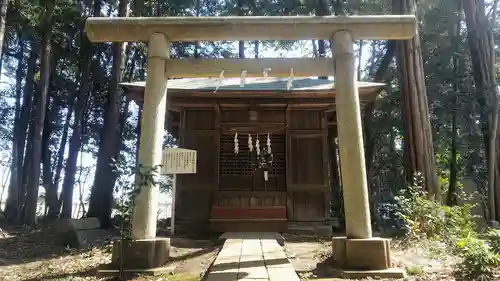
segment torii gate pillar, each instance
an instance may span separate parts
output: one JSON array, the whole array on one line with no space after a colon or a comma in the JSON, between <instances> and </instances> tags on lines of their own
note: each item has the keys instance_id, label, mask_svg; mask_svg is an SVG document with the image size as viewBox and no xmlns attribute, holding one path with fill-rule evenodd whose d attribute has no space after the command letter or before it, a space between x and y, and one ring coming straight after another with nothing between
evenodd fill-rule
<instances>
[{"instance_id":1,"label":"torii gate pillar","mask_svg":"<svg viewBox=\"0 0 500 281\"><path fill-rule=\"evenodd\" d=\"M353 270L388 270L392 264L390 254L390 240L381 238L373 238L371 224L363 141L360 104L357 84L356 57L353 48L354 41L351 32L347 30L341 30L334 33L332 51L334 62L337 118L338 135L345 217L346 237L334 237L332 241L333 251L333 260L342 268ZM403 277L405 272L399 271L393 271L394 277Z\"/></svg>"},{"instance_id":2,"label":"torii gate pillar","mask_svg":"<svg viewBox=\"0 0 500 281\"><path fill-rule=\"evenodd\" d=\"M161 33L153 33L150 37L148 49L148 61L144 103L142 116L139 155L139 172L143 174L152 173L159 175L159 165L161 165L165 118L165 114L167 98L167 81L165 74L166 60L169 56L169 43L165 35ZM162 267L169 260L170 244L170 238L156 238L157 215L159 190L156 183L146 180L140 176L136 176L136 184L140 189L134 200L134 205L131 223L131 241L122 245L122 241L114 243L112 261L113 265L120 265L125 269L150 269Z\"/></svg>"}]
</instances>

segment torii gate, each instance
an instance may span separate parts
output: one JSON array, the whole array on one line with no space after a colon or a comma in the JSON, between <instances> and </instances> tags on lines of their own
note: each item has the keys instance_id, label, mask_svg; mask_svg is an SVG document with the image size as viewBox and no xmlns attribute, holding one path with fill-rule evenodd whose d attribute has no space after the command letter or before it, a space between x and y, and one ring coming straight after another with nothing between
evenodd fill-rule
<instances>
[{"instance_id":1,"label":"torii gate","mask_svg":"<svg viewBox=\"0 0 500 281\"><path fill-rule=\"evenodd\" d=\"M247 70L247 76L261 76L264 69L271 68L270 77L289 77L291 67L296 76L335 76L336 100L339 148L346 224L346 237L333 240L334 258L347 268L368 270L390 268L389 240L372 237L361 120L353 44L353 40L407 40L416 35L417 23L414 15L328 16L324 17L310 16L220 17L161 17L145 18L137 17L91 18L87 20L85 31L91 42L149 42L148 61L140 140L139 163L146 167L152 167L161 164L167 94L167 77L218 77L223 69L225 77L240 77L242 70ZM169 60L169 44L175 41L302 40L306 39L333 40L333 59L249 59L213 60L193 59ZM132 232L134 251L127 252L123 260L133 259L132 266L149 268L162 265L167 257L162 253L169 241L156 238L156 223L158 186L150 186L142 189L136 199L133 213ZM141 258L148 260L140 263Z\"/></svg>"}]
</instances>

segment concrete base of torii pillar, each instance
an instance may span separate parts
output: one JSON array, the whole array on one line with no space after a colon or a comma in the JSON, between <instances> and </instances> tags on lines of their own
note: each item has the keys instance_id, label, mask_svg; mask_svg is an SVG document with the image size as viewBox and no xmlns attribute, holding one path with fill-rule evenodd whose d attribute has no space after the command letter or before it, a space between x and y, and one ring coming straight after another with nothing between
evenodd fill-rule
<instances>
[{"instance_id":1,"label":"concrete base of torii pillar","mask_svg":"<svg viewBox=\"0 0 500 281\"><path fill-rule=\"evenodd\" d=\"M356 278L369 276L390 277L395 278L404 277L404 271L391 269L392 265L390 250L390 239L374 238L372 234L364 153L361 117L356 72L356 58L353 48L353 39L350 32L342 30L336 32L333 36L333 46L335 77L337 121L339 149L345 213L346 229L346 237L335 237L332 241L334 266L344 269L342 277L352 277Z\"/></svg>"},{"instance_id":2,"label":"concrete base of torii pillar","mask_svg":"<svg viewBox=\"0 0 500 281\"><path fill-rule=\"evenodd\" d=\"M137 184L141 188L135 198L132 219L132 240L118 240L113 243L112 260L109 273L121 270L131 273L166 273L172 269L163 267L168 261L170 257L170 239L156 237L156 224L159 190L157 185L152 182L140 182L141 178L137 176ZM160 33L153 33L149 42L147 75L142 117L139 153L139 160L141 173L150 173L152 168L161 164L164 132L164 126L167 95L167 80L165 74L166 60L169 56L169 43L165 35Z\"/></svg>"}]
</instances>

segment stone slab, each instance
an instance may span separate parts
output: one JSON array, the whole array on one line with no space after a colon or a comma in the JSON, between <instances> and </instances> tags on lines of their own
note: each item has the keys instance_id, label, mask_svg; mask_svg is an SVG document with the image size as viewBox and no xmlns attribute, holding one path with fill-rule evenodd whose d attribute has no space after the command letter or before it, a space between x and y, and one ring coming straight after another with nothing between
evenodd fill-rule
<instances>
[{"instance_id":1,"label":"stone slab","mask_svg":"<svg viewBox=\"0 0 500 281\"><path fill-rule=\"evenodd\" d=\"M86 230L97 229L101 228L100 222L98 218L83 218L81 219L70 219L62 220L57 222L55 227L58 232L62 232L78 230Z\"/></svg>"},{"instance_id":2,"label":"stone slab","mask_svg":"<svg viewBox=\"0 0 500 281\"><path fill-rule=\"evenodd\" d=\"M333 265L337 267L342 268L345 266L346 256L346 237L333 237L332 240L332 260L334 264Z\"/></svg>"},{"instance_id":3,"label":"stone slab","mask_svg":"<svg viewBox=\"0 0 500 281\"><path fill-rule=\"evenodd\" d=\"M298 281L300 280L298 276L294 270L293 267L289 266L291 267L275 268L268 268L269 280L274 281Z\"/></svg>"},{"instance_id":4,"label":"stone slab","mask_svg":"<svg viewBox=\"0 0 500 281\"><path fill-rule=\"evenodd\" d=\"M289 222L287 226L287 233L304 236L306 236L328 238L332 237L333 233L333 225L330 223L326 224L312 223L307 223Z\"/></svg>"},{"instance_id":5,"label":"stone slab","mask_svg":"<svg viewBox=\"0 0 500 281\"><path fill-rule=\"evenodd\" d=\"M238 273L238 277L239 279L246 278L251 278L264 279L268 278L268 274L267 270L265 266L256 266L254 267L250 267L240 268Z\"/></svg>"},{"instance_id":6,"label":"stone slab","mask_svg":"<svg viewBox=\"0 0 500 281\"><path fill-rule=\"evenodd\" d=\"M102 244L103 243L112 237L112 235L109 231L102 229L92 229L88 230L76 230L64 232L57 235L58 239L57 243L63 246L80 249L86 249L94 245Z\"/></svg>"},{"instance_id":7,"label":"stone slab","mask_svg":"<svg viewBox=\"0 0 500 281\"><path fill-rule=\"evenodd\" d=\"M101 244L111 237L111 233L108 231L100 228L100 221L96 218L86 218L82 219L70 219L58 221L54 226L54 230L57 238L56 244L73 248L84 249L88 248L92 245Z\"/></svg>"},{"instance_id":8,"label":"stone slab","mask_svg":"<svg viewBox=\"0 0 500 281\"><path fill-rule=\"evenodd\" d=\"M276 232L225 232L218 238L222 240L233 239L257 240L266 239L275 240L277 241L279 245L284 246L285 242L285 238L280 234Z\"/></svg>"},{"instance_id":9,"label":"stone slab","mask_svg":"<svg viewBox=\"0 0 500 281\"><path fill-rule=\"evenodd\" d=\"M205 281L237 281L238 279L238 274L237 272L233 273L224 273L214 272L210 272L206 278Z\"/></svg>"},{"instance_id":10,"label":"stone slab","mask_svg":"<svg viewBox=\"0 0 500 281\"><path fill-rule=\"evenodd\" d=\"M149 269L162 267L166 264L170 256L170 238L157 238L155 239L150 239L126 241L118 240L114 240L112 251L112 260L111 264L116 268L120 268L133 270L138 269Z\"/></svg>"},{"instance_id":11,"label":"stone slab","mask_svg":"<svg viewBox=\"0 0 500 281\"><path fill-rule=\"evenodd\" d=\"M342 271L342 275L344 278L353 279L373 278L392 279L401 279L406 278L406 273L404 269L394 268L388 268L390 269L380 270L360 271L346 270Z\"/></svg>"},{"instance_id":12,"label":"stone slab","mask_svg":"<svg viewBox=\"0 0 500 281\"><path fill-rule=\"evenodd\" d=\"M98 278L109 277L119 277L122 271L125 276L145 275L154 276L168 274L172 273L175 269L175 266L164 266L166 267L162 267L147 269L126 269L122 270L116 269L109 269L105 268L99 269L97 271L97 276Z\"/></svg>"},{"instance_id":13,"label":"stone slab","mask_svg":"<svg viewBox=\"0 0 500 281\"><path fill-rule=\"evenodd\" d=\"M299 281L299 278L286 256L282 248L278 243L275 237L265 234L262 239L258 239L253 235L248 235L249 239L242 239L240 235L228 236L221 251L207 274L206 281L246 281L254 280L267 281L271 280L278 281Z\"/></svg>"},{"instance_id":14,"label":"stone slab","mask_svg":"<svg viewBox=\"0 0 500 281\"><path fill-rule=\"evenodd\" d=\"M372 238L368 239L345 239L345 255L346 253L345 265L346 269L357 270L383 270L391 268L390 243L390 239L380 238Z\"/></svg>"},{"instance_id":15,"label":"stone slab","mask_svg":"<svg viewBox=\"0 0 500 281\"><path fill-rule=\"evenodd\" d=\"M111 234L109 231L102 229L93 229L91 230L77 231L76 234L78 246L80 248L86 248L91 246L92 245L97 245L97 244L101 245L107 241L111 238Z\"/></svg>"}]
</instances>

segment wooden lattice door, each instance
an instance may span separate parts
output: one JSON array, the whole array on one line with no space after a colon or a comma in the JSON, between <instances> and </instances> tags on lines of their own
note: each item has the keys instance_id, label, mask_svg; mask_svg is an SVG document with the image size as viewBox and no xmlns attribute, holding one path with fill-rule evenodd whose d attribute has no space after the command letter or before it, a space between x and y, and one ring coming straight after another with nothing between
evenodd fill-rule
<instances>
[{"instance_id":1,"label":"wooden lattice door","mask_svg":"<svg viewBox=\"0 0 500 281\"><path fill-rule=\"evenodd\" d=\"M227 135L221 135L220 142L220 163L219 167L220 179L219 190L224 191L286 191L286 171L285 146L286 140L285 135L279 134L271 136L271 145L273 157L273 164L269 171L268 181L264 181L264 171L255 167L256 159L254 150L251 154L248 147L248 134L241 134L238 136L239 150L238 156L234 152L234 135ZM255 140L258 136L262 148L266 146L266 141L267 135L261 135L251 134L255 146Z\"/></svg>"}]
</instances>

